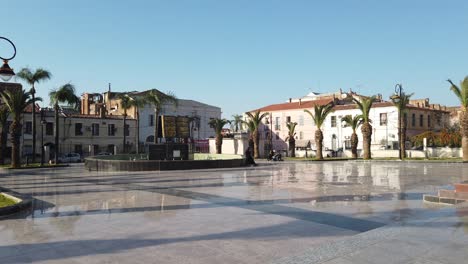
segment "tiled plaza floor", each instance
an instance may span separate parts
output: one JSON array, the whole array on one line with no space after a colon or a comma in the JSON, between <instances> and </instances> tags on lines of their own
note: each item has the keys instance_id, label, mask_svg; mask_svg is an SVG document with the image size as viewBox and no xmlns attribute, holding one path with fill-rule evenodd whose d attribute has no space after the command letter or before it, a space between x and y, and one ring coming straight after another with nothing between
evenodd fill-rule
<instances>
[{"instance_id":1,"label":"tiled plaza floor","mask_svg":"<svg viewBox=\"0 0 468 264\"><path fill-rule=\"evenodd\" d=\"M422 203L422 194L437 192L440 187L468 179L468 165L459 163L345 162L328 162L264 163L257 167L248 168L192 171L99 173L86 171L81 164L66 168L10 171L0 169L0 186L18 192L31 195L36 198L33 210L0 220L0 263L270 263L310 263L314 262L339 263L375 263L376 258L389 263L450 263L456 259L467 260L467 214L463 209ZM425 234L432 234L439 240L437 250L432 250L429 244L421 244ZM444 248L459 249L450 259L443 254ZM372 255L365 249L372 246Z\"/></svg>"}]
</instances>

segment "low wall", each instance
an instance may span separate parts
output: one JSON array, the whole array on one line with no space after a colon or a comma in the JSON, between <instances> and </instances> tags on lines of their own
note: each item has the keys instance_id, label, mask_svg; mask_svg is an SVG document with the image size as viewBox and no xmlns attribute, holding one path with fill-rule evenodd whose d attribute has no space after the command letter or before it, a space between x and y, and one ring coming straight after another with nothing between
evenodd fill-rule
<instances>
[{"instance_id":1,"label":"low wall","mask_svg":"<svg viewBox=\"0 0 468 264\"><path fill-rule=\"evenodd\" d=\"M109 156L109 160L104 157L90 157L85 159L85 167L91 171L154 171L177 170L209 169L214 168L225 168L240 167L245 165L245 161L241 156L235 155L208 155L204 158L201 154L195 154L195 160L142 160L118 159Z\"/></svg>"}]
</instances>

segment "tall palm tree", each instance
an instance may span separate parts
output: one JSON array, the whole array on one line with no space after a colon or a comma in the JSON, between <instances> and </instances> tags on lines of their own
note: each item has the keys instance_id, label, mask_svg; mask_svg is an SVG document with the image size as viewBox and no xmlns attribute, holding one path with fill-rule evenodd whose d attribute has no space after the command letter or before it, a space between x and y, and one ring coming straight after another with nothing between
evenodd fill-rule
<instances>
[{"instance_id":1,"label":"tall palm tree","mask_svg":"<svg viewBox=\"0 0 468 264\"><path fill-rule=\"evenodd\" d=\"M59 144L59 116L60 108L59 104L64 103L70 106L74 106L76 108L77 103L79 100L75 93L75 88L73 84L69 83L60 87L49 92L50 104L54 107L55 115L55 153L54 160L56 165L58 163L59 149L60 151Z\"/></svg>"},{"instance_id":2,"label":"tall palm tree","mask_svg":"<svg viewBox=\"0 0 468 264\"><path fill-rule=\"evenodd\" d=\"M221 154L222 152L222 140L223 142L222 130L225 125L232 123L229 120L216 118L217 119L211 119L209 122L210 127L212 127L215 131L216 137L215 141L216 149L216 154Z\"/></svg>"},{"instance_id":3,"label":"tall palm tree","mask_svg":"<svg viewBox=\"0 0 468 264\"><path fill-rule=\"evenodd\" d=\"M0 155L0 165L3 165L5 161L7 145L7 140L8 130L9 128L7 124L8 124L8 120L9 112L7 107L3 105L1 106L0 107Z\"/></svg>"},{"instance_id":4,"label":"tall palm tree","mask_svg":"<svg viewBox=\"0 0 468 264\"><path fill-rule=\"evenodd\" d=\"M363 159L371 159L371 146L372 132L372 128L370 116L370 110L373 104L377 99L376 95L371 97L363 97L360 101L355 98L352 99L358 106L362 113L362 122L361 131L363 135Z\"/></svg>"},{"instance_id":5,"label":"tall palm tree","mask_svg":"<svg viewBox=\"0 0 468 264\"><path fill-rule=\"evenodd\" d=\"M254 149L254 144L253 131L255 131L256 126L254 122L255 121L249 120L246 121L242 120L242 124L244 124L249 132L248 146L252 148L250 149Z\"/></svg>"},{"instance_id":6,"label":"tall palm tree","mask_svg":"<svg viewBox=\"0 0 468 264\"><path fill-rule=\"evenodd\" d=\"M288 122L286 125L288 129L288 135L286 139L288 141L289 145L289 149L291 157L295 157L295 138L296 132L295 134L295 129L297 125L297 122Z\"/></svg>"},{"instance_id":7,"label":"tall palm tree","mask_svg":"<svg viewBox=\"0 0 468 264\"><path fill-rule=\"evenodd\" d=\"M254 113L248 112L246 114L251 122L252 127L251 134L253 140L254 146L254 158L259 158L259 137L258 130L263 119L264 118L269 114L268 112L262 113L261 114L259 110Z\"/></svg>"},{"instance_id":8,"label":"tall palm tree","mask_svg":"<svg viewBox=\"0 0 468 264\"><path fill-rule=\"evenodd\" d=\"M15 76L19 78L31 85L30 93L32 98L32 110L31 114L32 120L32 162L35 163L36 145L36 109L35 104L36 100L35 95L36 91L35 88L35 84L45 80L49 80L52 76L50 72L44 69L40 68L36 69L33 73L29 68L23 68Z\"/></svg>"},{"instance_id":9,"label":"tall palm tree","mask_svg":"<svg viewBox=\"0 0 468 264\"><path fill-rule=\"evenodd\" d=\"M152 89L151 91L147 93L145 97L145 101L150 104L151 104L154 109L154 116L155 120L154 125L155 125L154 134L154 143L158 143L158 132L159 126L158 122L160 113L164 105L169 103L172 104L177 107L178 103L178 99L177 98L172 92L164 93L163 93L156 89Z\"/></svg>"},{"instance_id":10,"label":"tall palm tree","mask_svg":"<svg viewBox=\"0 0 468 264\"><path fill-rule=\"evenodd\" d=\"M243 116L241 115L235 115L231 116L235 119L232 120L232 123L234 128L234 132L239 132L237 131L242 130L243 120Z\"/></svg>"},{"instance_id":11,"label":"tall palm tree","mask_svg":"<svg viewBox=\"0 0 468 264\"><path fill-rule=\"evenodd\" d=\"M128 110L134 107L136 108L141 107L146 103L146 98L134 97L130 96L129 93L122 93L117 96L120 101L121 109L123 109L123 152L126 153L128 152L126 140L127 134L127 128L126 130L127 124L126 124L128 114ZM137 113L135 117L135 118L139 119L138 111L136 111ZM139 144L139 142L136 143Z\"/></svg>"},{"instance_id":12,"label":"tall palm tree","mask_svg":"<svg viewBox=\"0 0 468 264\"><path fill-rule=\"evenodd\" d=\"M14 90L9 90L1 93L1 97L12 117L13 121L10 127L10 134L12 146L11 161L11 165L14 169L20 167L20 148L21 122L21 118L23 113L25 109L32 101L30 93L22 89L16 89Z\"/></svg>"},{"instance_id":13,"label":"tall palm tree","mask_svg":"<svg viewBox=\"0 0 468 264\"><path fill-rule=\"evenodd\" d=\"M460 86L455 85L450 79L447 80L451 85L450 89L458 98L461 104L461 108L460 123L462 135L462 141L463 161L468 163L468 116L467 112L468 108L468 76L466 76L463 81L460 82Z\"/></svg>"},{"instance_id":14,"label":"tall palm tree","mask_svg":"<svg viewBox=\"0 0 468 264\"><path fill-rule=\"evenodd\" d=\"M333 110L334 104L335 103L331 102L325 105L315 105L314 108L314 113L313 113L306 109L305 112L309 114L312 118L317 128L315 132L315 141L317 150L316 157L317 160L323 160L323 156L322 152L323 146L323 133L321 130L321 128L327 117Z\"/></svg>"},{"instance_id":15,"label":"tall palm tree","mask_svg":"<svg viewBox=\"0 0 468 264\"><path fill-rule=\"evenodd\" d=\"M398 130L399 145L400 157L402 158L406 158L406 144L405 146L406 138L406 119L402 117L402 114L406 113L407 111L410 98L413 94L405 94L403 91L399 97L394 96L390 97L393 103L396 107L398 111L399 117L399 121L398 119L399 124L398 126L399 132Z\"/></svg>"},{"instance_id":16,"label":"tall palm tree","mask_svg":"<svg viewBox=\"0 0 468 264\"><path fill-rule=\"evenodd\" d=\"M351 147L352 157L353 159L357 159L357 148L359 140L357 135L356 130L362 123L362 115L357 115L353 117L351 115L347 115L341 119L344 121L346 125L351 127L353 132L351 136Z\"/></svg>"}]
</instances>

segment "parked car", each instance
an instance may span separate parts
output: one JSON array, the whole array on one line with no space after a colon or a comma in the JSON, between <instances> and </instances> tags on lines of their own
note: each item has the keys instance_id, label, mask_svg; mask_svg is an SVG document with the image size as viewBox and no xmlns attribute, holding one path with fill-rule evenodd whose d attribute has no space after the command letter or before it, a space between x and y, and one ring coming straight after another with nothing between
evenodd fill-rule
<instances>
[{"instance_id":1,"label":"parked car","mask_svg":"<svg viewBox=\"0 0 468 264\"><path fill-rule=\"evenodd\" d=\"M107 156L112 155L112 153L106 152L101 152L96 155L98 156Z\"/></svg>"},{"instance_id":2,"label":"parked car","mask_svg":"<svg viewBox=\"0 0 468 264\"><path fill-rule=\"evenodd\" d=\"M62 156L58 158L58 162L61 163L77 163L82 161L81 155L77 153L69 153L67 154Z\"/></svg>"}]
</instances>

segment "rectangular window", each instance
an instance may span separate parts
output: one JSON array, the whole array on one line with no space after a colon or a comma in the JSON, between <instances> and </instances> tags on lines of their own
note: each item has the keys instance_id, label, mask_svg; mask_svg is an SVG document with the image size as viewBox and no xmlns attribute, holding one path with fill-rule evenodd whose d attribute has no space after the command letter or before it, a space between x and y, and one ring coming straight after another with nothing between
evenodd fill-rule
<instances>
[{"instance_id":1,"label":"rectangular window","mask_svg":"<svg viewBox=\"0 0 468 264\"><path fill-rule=\"evenodd\" d=\"M301 115L300 114L298 124L299 126L303 126L304 124L304 117L305 116Z\"/></svg>"},{"instance_id":2,"label":"rectangular window","mask_svg":"<svg viewBox=\"0 0 468 264\"><path fill-rule=\"evenodd\" d=\"M416 116L413 112L412 117L412 127L415 127L416 125Z\"/></svg>"},{"instance_id":3,"label":"rectangular window","mask_svg":"<svg viewBox=\"0 0 468 264\"><path fill-rule=\"evenodd\" d=\"M286 118L286 123L290 123L291 122L291 118L292 117L288 116Z\"/></svg>"},{"instance_id":4,"label":"rectangular window","mask_svg":"<svg viewBox=\"0 0 468 264\"><path fill-rule=\"evenodd\" d=\"M427 117L427 125L429 129L431 126L431 117L429 114Z\"/></svg>"},{"instance_id":5,"label":"rectangular window","mask_svg":"<svg viewBox=\"0 0 468 264\"><path fill-rule=\"evenodd\" d=\"M108 136L115 136L115 124L108 124Z\"/></svg>"},{"instance_id":6,"label":"rectangular window","mask_svg":"<svg viewBox=\"0 0 468 264\"><path fill-rule=\"evenodd\" d=\"M154 115L149 115L148 124L148 126L153 127L154 125Z\"/></svg>"},{"instance_id":7,"label":"rectangular window","mask_svg":"<svg viewBox=\"0 0 468 264\"><path fill-rule=\"evenodd\" d=\"M75 136L82 136L83 134L83 124L81 123L75 123Z\"/></svg>"},{"instance_id":8,"label":"rectangular window","mask_svg":"<svg viewBox=\"0 0 468 264\"><path fill-rule=\"evenodd\" d=\"M336 116L331 116L331 127L336 127Z\"/></svg>"},{"instance_id":9,"label":"rectangular window","mask_svg":"<svg viewBox=\"0 0 468 264\"><path fill-rule=\"evenodd\" d=\"M386 126L387 124L387 113L380 113L380 126Z\"/></svg>"},{"instance_id":10,"label":"rectangular window","mask_svg":"<svg viewBox=\"0 0 468 264\"><path fill-rule=\"evenodd\" d=\"M46 125L46 135L51 136L55 135L54 134L54 128L53 123L49 122L47 122Z\"/></svg>"},{"instance_id":11,"label":"rectangular window","mask_svg":"<svg viewBox=\"0 0 468 264\"><path fill-rule=\"evenodd\" d=\"M125 126L124 132L125 130L125 136L129 136L130 134L129 130L129 126L127 123Z\"/></svg>"},{"instance_id":12,"label":"rectangular window","mask_svg":"<svg viewBox=\"0 0 468 264\"><path fill-rule=\"evenodd\" d=\"M421 113L420 118L420 123L419 121L420 125L419 123L420 127L423 127L424 123L423 125L424 117Z\"/></svg>"},{"instance_id":13,"label":"rectangular window","mask_svg":"<svg viewBox=\"0 0 468 264\"><path fill-rule=\"evenodd\" d=\"M27 134L32 134L32 123L31 121L27 121L25 124L25 128L24 133Z\"/></svg>"},{"instance_id":14,"label":"rectangular window","mask_svg":"<svg viewBox=\"0 0 468 264\"><path fill-rule=\"evenodd\" d=\"M281 126L280 121L281 120L280 117L276 117L275 120L276 121L275 124L275 130L280 130Z\"/></svg>"},{"instance_id":15,"label":"rectangular window","mask_svg":"<svg viewBox=\"0 0 468 264\"><path fill-rule=\"evenodd\" d=\"M97 123L93 123L92 126L92 136L99 136L99 124Z\"/></svg>"}]
</instances>

